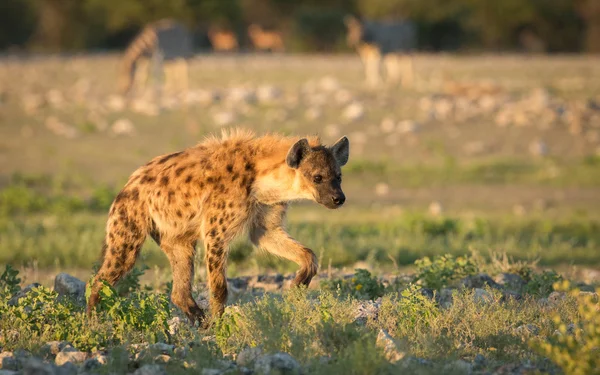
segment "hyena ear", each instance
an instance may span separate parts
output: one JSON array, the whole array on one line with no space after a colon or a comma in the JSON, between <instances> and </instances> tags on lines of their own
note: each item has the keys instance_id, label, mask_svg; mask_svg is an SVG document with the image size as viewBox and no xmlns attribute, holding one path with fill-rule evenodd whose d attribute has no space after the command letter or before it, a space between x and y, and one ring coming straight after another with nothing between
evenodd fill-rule
<instances>
[{"instance_id":1,"label":"hyena ear","mask_svg":"<svg viewBox=\"0 0 600 375\"><path fill-rule=\"evenodd\" d=\"M307 139L303 138L298 141L292 146L288 152L286 159L286 164L292 168L298 168L302 159L311 151L309 144Z\"/></svg>"},{"instance_id":2,"label":"hyena ear","mask_svg":"<svg viewBox=\"0 0 600 375\"><path fill-rule=\"evenodd\" d=\"M349 156L349 141L347 137L343 136L330 148L339 166L344 166L348 162Z\"/></svg>"}]
</instances>

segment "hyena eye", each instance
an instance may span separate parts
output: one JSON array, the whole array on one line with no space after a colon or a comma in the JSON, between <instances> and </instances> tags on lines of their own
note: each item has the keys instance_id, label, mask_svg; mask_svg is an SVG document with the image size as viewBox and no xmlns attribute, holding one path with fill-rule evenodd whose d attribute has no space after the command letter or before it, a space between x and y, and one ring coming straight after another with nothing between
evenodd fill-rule
<instances>
[{"instance_id":1,"label":"hyena eye","mask_svg":"<svg viewBox=\"0 0 600 375\"><path fill-rule=\"evenodd\" d=\"M320 175L316 175L313 177L313 181L316 183L320 183L322 180L322 176Z\"/></svg>"}]
</instances>

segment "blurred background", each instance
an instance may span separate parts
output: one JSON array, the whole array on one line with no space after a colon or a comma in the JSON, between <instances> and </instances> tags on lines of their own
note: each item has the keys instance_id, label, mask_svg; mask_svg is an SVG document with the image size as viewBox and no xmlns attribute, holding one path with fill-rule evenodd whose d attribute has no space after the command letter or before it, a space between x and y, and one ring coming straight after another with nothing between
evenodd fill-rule
<instances>
[{"instance_id":1,"label":"blurred background","mask_svg":"<svg viewBox=\"0 0 600 375\"><path fill-rule=\"evenodd\" d=\"M149 22L170 16L185 23L196 35L195 43L198 50L210 48L207 32L212 25L233 31L240 38L242 47L247 46L246 27L253 22L282 32L288 50L294 52L345 51L343 17L350 13L374 19L410 18L418 24L419 49L427 51L505 51L600 52L600 6L596 0L451 0L301 0L297 1L275 0L61 0L3 0L0 6L0 48L10 50L58 51L111 50L125 47L134 35Z\"/></svg>"},{"instance_id":2,"label":"blurred background","mask_svg":"<svg viewBox=\"0 0 600 375\"><path fill-rule=\"evenodd\" d=\"M342 210L328 211L314 204L299 204L290 211L290 232L316 252L323 267L362 268L392 272L412 267L415 260L429 255L478 253L486 257L538 260L540 266L568 270L584 280L600 280L600 57L600 2L596 0L329 0L1 0L0 5L0 263L21 268L28 281L48 282L55 273L65 271L86 279L99 258L108 207L131 173L153 157L191 147L205 136L232 126L291 134L320 134L327 144L347 134L351 144L350 162L344 169L344 189L348 199ZM189 83L186 89L175 94L155 90L160 79L126 97L117 91L124 50L148 23L167 17L179 21L191 32L194 53L188 60ZM376 21L410 20L415 23L417 49L413 55L414 83L408 87L383 80L378 86L366 85L362 60L348 43L344 17L349 14ZM296 265L257 253L245 242L238 241L230 253L229 275L295 271ZM155 244L148 240L139 263L152 268L149 279L156 283L169 280L168 261ZM271 43L264 49L251 39L251 24ZM203 278L202 256L198 256L199 278Z\"/></svg>"}]
</instances>

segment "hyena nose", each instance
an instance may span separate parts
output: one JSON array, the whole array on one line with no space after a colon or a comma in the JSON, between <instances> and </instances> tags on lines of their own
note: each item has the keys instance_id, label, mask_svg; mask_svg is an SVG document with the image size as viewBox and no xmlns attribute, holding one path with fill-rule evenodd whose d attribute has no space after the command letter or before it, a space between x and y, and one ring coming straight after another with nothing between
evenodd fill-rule
<instances>
[{"instance_id":1,"label":"hyena nose","mask_svg":"<svg viewBox=\"0 0 600 375\"><path fill-rule=\"evenodd\" d=\"M342 205L345 201L346 198L345 197L342 193L341 195L335 196L332 197L333 203L338 206Z\"/></svg>"}]
</instances>

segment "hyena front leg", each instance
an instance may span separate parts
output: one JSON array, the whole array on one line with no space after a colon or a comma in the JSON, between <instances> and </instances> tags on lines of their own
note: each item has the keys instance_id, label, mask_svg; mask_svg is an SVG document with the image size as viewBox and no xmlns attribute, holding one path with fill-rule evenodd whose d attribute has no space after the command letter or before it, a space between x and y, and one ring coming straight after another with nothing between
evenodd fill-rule
<instances>
[{"instance_id":1,"label":"hyena front leg","mask_svg":"<svg viewBox=\"0 0 600 375\"><path fill-rule=\"evenodd\" d=\"M218 236L214 236L212 232L205 237L205 246L206 262L208 273L208 284L210 292L210 305L212 317L217 318L223 314L228 294L226 275L227 249L227 242Z\"/></svg>"},{"instance_id":2,"label":"hyena front leg","mask_svg":"<svg viewBox=\"0 0 600 375\"><path fill-rule=\"evenodd\" d=\"M173 282L173 287L171 295L172 302L181 309L193 325L197 322L201 325L205 324L206 314L196 303L192 295L192 281L194 273L194 261L196 241L184 242L167 242L163 241L160 245L163 250L166 254L170 262L172 268Z\"/></svg>"},{"instance_id":3,"label":"hyena front leg","mask_svg":"<svg viewBox=\"0 0 600 375\"><path fill-rule=\"evenodd\" d=\"M318 264L317 259L313 251L307 248L295 240L284 230L283 226L287 205L281 203L280 205L266 206L260 210L261 214L256 219L250 229L250 240L257 246L273 254L295 262L300 266L300 268L293 282L293 286L304 285L308 286L318 269Z\"/></svg>"}]
</instances>

